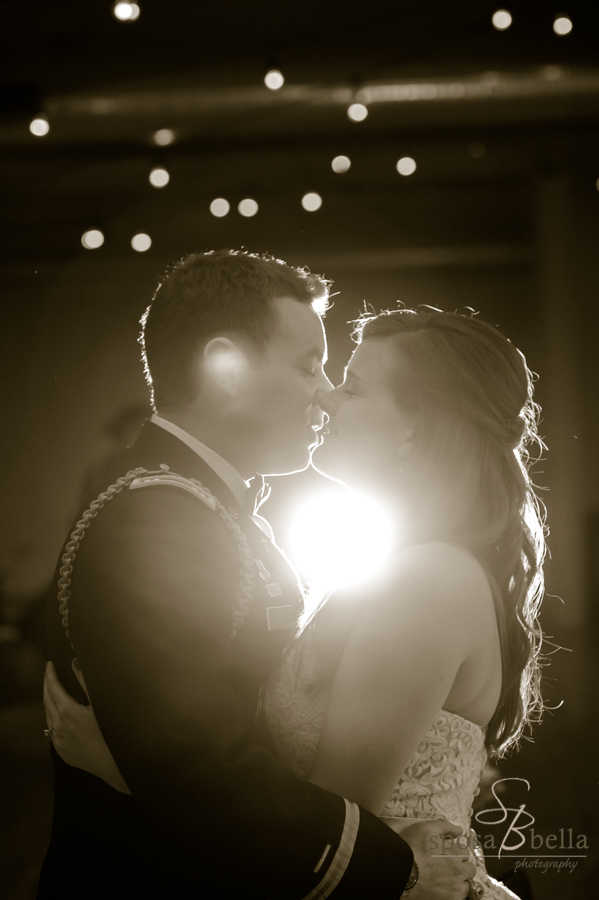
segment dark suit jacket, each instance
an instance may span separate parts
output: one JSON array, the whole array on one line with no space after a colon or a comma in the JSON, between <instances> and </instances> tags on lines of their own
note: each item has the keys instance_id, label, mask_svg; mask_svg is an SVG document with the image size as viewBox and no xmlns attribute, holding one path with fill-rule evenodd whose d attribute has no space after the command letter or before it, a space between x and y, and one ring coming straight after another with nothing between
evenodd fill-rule
<instances>
[{"instance_id":1,"label":"dark suit jacket","mask_svg":"<svg viewBox=\"0 0 599 900\"><path fill-rule=\"evenodd\" d=\"M281 553L240 507L228 488L194 452L172 435L150 422L134 447L116 461L105 485L139 465L151 471L166 463L174 473L199 480L232 512L247 538L254 558L260 560L269 577L257 575L248 615L232 642L229 638L240 574L237 544L219 514L181 488L160 485L122 492L104 507L87 531L75 558L69 605L70 644L61 621L55 589L48 600L49 651L63 685L82 702L87 702L72 672L71 660L77 654L100 727L133 796L122 795L94 776L65 764L53 753L56 775L53 832L40 883L39 898L202 897L255 897L291 900L314 897L398 899L413 865L410 848L374 816L331 793L290 776L276 757L257 715L260 688L291 635L291 628L268 629L267 608L289 605L294 616L299 612L300 596L293 572ZM315 870L328 845L324 862Z\"/></svg>"}]
</instances>

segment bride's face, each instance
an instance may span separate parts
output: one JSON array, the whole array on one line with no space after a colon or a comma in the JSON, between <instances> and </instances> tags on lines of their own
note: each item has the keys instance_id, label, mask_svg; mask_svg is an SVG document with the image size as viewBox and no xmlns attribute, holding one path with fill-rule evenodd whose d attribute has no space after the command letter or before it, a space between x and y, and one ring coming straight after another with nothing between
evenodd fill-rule
<instances>
[{"instance_id":1,"label":"bride's face","mask_svg":"<svg viewBox=\"0 0 599 900\"><path fill-rule=\"evenodd\" d=\"M403 457L409 452L414 428L415 416L401 409L389 387L393 369L398 364L396 344L385 338L372 337L364 340L355 351L350 360L343 383L321 400L321 406L330 417L323 443L313 452L313 465L321 473L341 481L353 489L393 489L397 483Z\"/></svg>"}]
</instances>

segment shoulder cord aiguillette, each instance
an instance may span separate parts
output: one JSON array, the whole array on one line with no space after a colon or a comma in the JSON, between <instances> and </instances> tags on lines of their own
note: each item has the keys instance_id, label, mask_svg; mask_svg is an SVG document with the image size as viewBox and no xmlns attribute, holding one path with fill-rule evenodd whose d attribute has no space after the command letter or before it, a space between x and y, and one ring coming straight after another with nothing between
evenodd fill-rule
<instances>
[{"instance_id":1,"label":"shoulder cord aiguillette","mask_svg":"<svg viewBox=\"0 0 599 900\"><path fill-rule=\"evenodd\" d=\"M163 484L183 489L200 499L213 510L217 511L236 541L238 551L241 577L237 594L229 640L233 639L242 625L249 611L255 580L255 563L246 537L238 524L218 499L196 479L189 479L171 472L165 466L157 471L151 471L141 468L131 470L103 491L90 505L76 525L65 548L59 572L58 591L59 610L67 638L71 640L69 629L69 612L70 588L75 556L90 524L104 506L125 489Z\"/></svg>"}]
</instances>

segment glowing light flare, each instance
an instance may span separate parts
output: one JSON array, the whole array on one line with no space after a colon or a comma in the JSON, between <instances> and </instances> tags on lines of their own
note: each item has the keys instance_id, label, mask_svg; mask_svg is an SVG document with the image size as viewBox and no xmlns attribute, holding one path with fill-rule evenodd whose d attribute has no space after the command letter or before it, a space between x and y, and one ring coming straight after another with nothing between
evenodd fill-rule
<instances>
[{"instance_id":1,"label":"glowing light flare","mask_svg":"<svg viewBox=\"0 0 599 900\"><path fill-rule=\"evenodd\" d=\"M513 20L509 11L505 9L497 9L492 16L492 23L495 29L499 31L506 31L511 25Z\"/></svg>"},{"instance_id":2,"label":"glowing light flare","mask_svg":"<svg viewBox=\"0 0 599 900\"><path fill-rule=\"evenodd\" d=\"M417 166L415 160L410 157L403 157L398 160L396 164L396 168L399 174L403 176L409 176L413 174L416 170Z\"/></svg>"},{"instance_id":3,"label":"glowing light flare","mask_svg":"<svg viewBox=\"0 0 599 900\"><path fill-rule=\"evenodd\" d=\"M356 122L360 122L366 119L368 115L368 108L364 104L360 103L354 103L349 106L347 113L350 120Z\"/></svg>"},{"instance_id":4,"label":"glowing light flare","mask_svg":"<svg viewBox=\"0 0 599 900\"><path fill-rule=\"evenodd\" d=\"M141 12L140 7L137 3L125 2L121 0L113 5L113 14L118 21L127 22L136 21L139 17Z\"/></svg>"},{"instance_id":5,"label":"glowing light flare","mask_svg":"<svg viewBox=\"0 0 599 900\"><path fill-rule=\"evenodd\" d=\"M139 233L133 236L131 241L131 245L134 250L138 252L145 252L151 248L152 241L149 235L144 233Z\"/></svg>"},{"instance_id":6,"label":"glowing light flare","mask_svg":"<svg viewBox=\"0 0 599 900\"><path fill-rule=\"evenodd\" d=\"M154 143L159 146L167 146L174 142L176 136L174 131L171 129L165 128L155 131L152 138Z\"/></svg>"},{"instance_id":7,"label":"glowing light flare","mask_svg":"<svg viewBox=\"0 0 599 900\"><path fill-rule=\"evenodd\" d=\"M46 135L49 133L50 127L46 117L42 115L38 115L30 122L29 129L32 134L37 137L41 137Z\"/></svg>"},{"instance_id":8,"label":"glowing light flare","mask_svg":"<svg viewBox=\"0 0 599 900\"><path fill-rule=\"evenodd\" d=\"M573 24L570 18L564 15L556 17L553 23L553 29L556 35L563 36L569 34L573 28Z\"/></svg>"},{"instance_id":9,"label":"glowing light flare","mask_svg":"<svg viewBox=\"0 0 599 900\"><path fill-rule=\"evenodd\" d=\"M105 239L103 233L97 229L90 229L83 234L81 238L81 242L84 248L90 250L97 249L103 245Z\"/></svg>"},{"instance_id":10,"label":"glowing light flare","mask_svg":"<svg viewBox=\"0 0 599 900\"><path fill-rule=\"evenodd\" d=\"M323 202L321 196L315 192L310 192L303 195L301 202L302 206L306 211L313 212L321 208Z\"/></svg>"},{"instance_id":11,"label":"glowing light flare","mask_svg":"<svg viewBox=\"0 0 599 900\"><path fill-rule=\"evenodd\" d=\"M215 198L210 204L210 211L213 216L218 217L223 217L227 215L230 210L230 204L226 199L222 198Z\"/></svg>"},{"instance_id":12,"label":"glowing light flare","mask_svg":"<svg viewBox=\"0 0 599 900\"><path fill-rule=\"evenodd\" d=\"M334 158L331 163L331 167L334 172L338 174L342 174L347 172L351 166L351 161L349 157L343 155L339 155Z\"/></svg>"},{"instance_id":13,"label":"glowing light flare","mask_svg":"<svg viewBox=\"0 0 599 900\"><path fill-rule=\"evenodd\" d=\"M256 201L250 198L246 198L241 201L238 205L238 210L241 215L245 217L251 217L255 215L258 211L258 205Z\"/></svg>"},{"instance_id":14,"label":"glowing light flare","mask_svg":"<svg viewBox=\"0 0 599 900\"><path fill-rule=\"evenodd\" d=\"M156 188L161 188L167 185L170 180L170 176L167 170L160 167L156 167L150 172L149 177L150 184Z\"/></svg>"},{"instance_id":15,"label":"glowing light flare","mask_svg":"<svg viewBox=\"0 0 599 900\"><path fill-rule=\"evenodd\" d=\"M271 69L265 74L264 81L266 87L273 91L279 90L283 86L285 79L281 72L277 69Z\"/></svg>"},{"instance_id":16,"label":"glowing light flare","mask_svg":"<svg viewBox=\"0 0 599 900\"><path fill-rule=\"evenodd\" d=\"M296 514L290 529L290 553L295 563L311 584L316 594L333 587L352 586L371 579L382 570L391 550L394 539L394 529L390 514L378 504L368 498L348 492L341 494L329 494L313 497Z\"/></svg>"}]
</instances>

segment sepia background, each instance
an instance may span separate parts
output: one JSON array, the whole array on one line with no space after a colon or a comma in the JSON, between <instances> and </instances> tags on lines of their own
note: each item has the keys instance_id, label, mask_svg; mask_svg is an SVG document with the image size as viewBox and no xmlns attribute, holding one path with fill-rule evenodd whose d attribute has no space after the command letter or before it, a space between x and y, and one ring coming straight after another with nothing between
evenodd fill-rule
<instances>
[{"instance_id":1,"label":"sepia background","mask_svg":"<svg viewBox=\"0 0 599 900\"><path fill-rule=\"evenodd\" d=\"M334 279L334 305L326 320L330 348L329 377L338 383L352 347L349 322L365 308L426 303L448 309L473 308L517 343L538 375L537 393L548 452L536 470L551 529L543 623L550 640L544 691L550 710L520 753L500 762L497 778L525 779L504 784L503 803L514 809L501 824L477 827L499 846L523 803L544 843L531 843L529 818L520 817L527 843L511 853L489 850L489 870L499 878L515 868L517 853L529 855L528 879L511 880L523 898L566 900L599 896L599 842L596 679L599 632L599 467L596 462L599 397L599 9L591 2L509 2L509 18L494 15L502 5L479 0L372 0L362 7L337 0L295 4L140 0L115 12L110 0L1 1L0 73L1 235L0 247L2 407L0 573L0 897L32 899L51 824L51 775L40 696L45 654L41 605L64 537L89 475L134 434L149 405L136 343L140 318L166 265L192 251L230 247L269 253ZM273 521L284 547L294 503L319 486L319 476L309 472L278 480L263 513ZM532 867L547 857L570 858L575 868ZM93 230L103 233L103 245L87 250L81 237ZM281 71L285 84L272 91L263 80L270 70ZM153 187L150 172L166 169L169 184ZM255 215L242 215L237 206L248 198L258 204ZM342 155L351 161L348 171L335 173L331 162ZM302 197L318 194L319 209L304 209ZM347 112L357 102L368 114L356 122ZM149 235L149 249L133 249L134 236ZM215 199L227 200L227 215L210 212ZM487 791L481 804L498 807Z\"/></svg>"}]
</instances>

